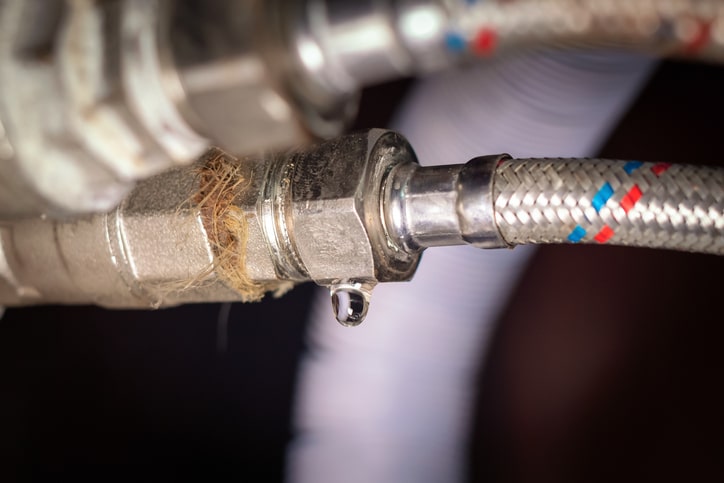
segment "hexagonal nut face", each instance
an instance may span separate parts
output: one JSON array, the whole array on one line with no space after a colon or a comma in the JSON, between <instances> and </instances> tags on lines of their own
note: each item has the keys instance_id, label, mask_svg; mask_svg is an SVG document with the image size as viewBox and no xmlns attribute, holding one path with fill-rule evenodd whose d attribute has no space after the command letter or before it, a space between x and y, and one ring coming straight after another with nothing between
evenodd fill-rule
<instances>
[{"instance_id":1,"label":"hexagonal nut face","mask_svg":"<svg viewBox=\"0 0 724 483\"><path fill-rule=\"evenodd\" d=\"M249 81L230 87L222 87L207 91L195 92L189 95L187 102L201 122L205 131L218 144L231 152L238 154L255 153L270 149L282 149L309 140L309 135L301 124L293 106L275 90L269 87L265 79L250 75ZM248 59L250 70L263 72L263 67L255 65L258 59ZM229 108L229 106L243 106L243 108Z\"/></svg>"},{"instance_id":2,"label":"hexagonal nut face","mask_svg":"<svg viewBox=\"0 0 724 483\"><path fill-rule=\"evenodd\" d=\"M278 151L309 142L316 136L327 137L340 134L344 129L353 99L330 94L330 105L316 101L312 97L299 92L298 86L305 83L305 76L292 59L294 48L274 33L280 28L279 10L294 9L286 2L234 1L170 2L170 40L167 46L174 60L180 89L183 93L183 112L189 122L211 139L213 143L237 155L256 154L267 151Z\"/></svg>"},{"instance_id":3,"label":"hexagonal nut face","mask_svg":"<svg viewBox=\"0 0 724 483\"><path fill-rule=\"evenodd\" d=\"M362 220L361 206L351 197L334 200L322 200L296 204L293 210L296 247L310 278L321 284L338 283L345 280L364 281L375 281L375 261L369 237Z\"/></svg>"},{"instance_id":4,"label":"hexagonal nut face","mask_svg":"<svg viewBox=\"0 0 724 483\"><path fill-rule=\"evenodd\" d=\"M403 263L385 251L384 230L380 215L380 193L387 168L397 162L410 161L407 142L401 137L388 131L374 130L342 137L326 143L309 152L293 157L294 169L290 182L289 227L293 232L296 250L311 279L321 284L338 283L342 281L375 282L408 279L414 271L419 256L410 258ZM396 149L404 155L398 158L394 155Z\"/></svg>"},{"instance_id":5,"label":"hexagonal nut face","mask_svg":"<svg viewBox=\"0 0 724 483\"><path fill-rule=\"evenodd\" d=\"M186 211L172 212L144 213L139 216L124 214L120 225L128 258L132 265L133 278L140 284L194 285L201 282L204 275L208 273L213 263L213 253L204 232L201 220L197 214Z\"/></svg>"},{"instance_id":6,"label":"hexagonal nut face","mask_svg":"<svg viewBox=\"0 0 724 483\"><path fill-rule=\"evenodd\" d=\"M202 222L201 216L195 208L185 206L197 188L197 178L192 167L172 170L141 183L125 201L117 213L118 219L115 225L119 231L119 238L123 240L123 249L128 261L131 278L140 285L175 285L189 284L208 272L213 263L213 252Z\"/></svg>"},{"instance_id":7,"label":"hexagonal nut face","mask_svg":"<svg viewBox=\"0 0 724 483\"><path fill-rule=\"evenodd\" d=\"M370 240L366 227L363 198L366 192L366 175L371 163L367 156L369 137L364 133L343 137L323 144L311 151L297 155L290 161L295 164L290 186L291 204L290 208L292 236L296 243L296 250L311 279L323 284L349 280L375 281L375 262Z\"/></svg>"}]
</instances>

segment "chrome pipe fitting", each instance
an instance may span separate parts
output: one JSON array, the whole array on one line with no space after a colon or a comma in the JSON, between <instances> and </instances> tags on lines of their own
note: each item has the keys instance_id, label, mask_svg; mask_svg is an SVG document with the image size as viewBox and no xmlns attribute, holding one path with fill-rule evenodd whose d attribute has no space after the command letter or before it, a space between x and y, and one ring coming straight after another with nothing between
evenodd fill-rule
<instances>
[{"instance_id":1,"label":"chrome pipe fitting","mask_svg":"<svg viewBox=\"0 0 724 483\"><path fill-rule=\"evenodd\" d=\"M385 196L385 218L389 237L403 250L410 252L422 250L428 247L470 244L480 248L498 248L507 246L500 234L495 221L494 201L492 196L495 168L500 161L510 158L506 155L495 155L475 158L466 164L423 167L416 164L409 164L398 167L391 177Z\"/></svg>"},{"instance_id":2,"label":"chrome pipe fitting","mask_svg":"<svg viewBox=\"0 0 724 483\"><path fill-rule=\"evenodd\" d=\"M354 326L363 319L372 289L379 282L410 280L420 259L420 253L401 250L388 239L384 224L383 191L395 167L416 163L412 149L402 137L390 131L374 130L338 138L309 150L273 157L236 159L216 149L209 152L194 166L176 169L143 182L113 211L65 222L38 218L9 223L0 228L0 305L8 306L41 303L94 303L109 307L159 307L191 302L259 299L267 291L281 292L296 283L310 280L329 287L341 322Z\"/></svg>"}]
</instances>

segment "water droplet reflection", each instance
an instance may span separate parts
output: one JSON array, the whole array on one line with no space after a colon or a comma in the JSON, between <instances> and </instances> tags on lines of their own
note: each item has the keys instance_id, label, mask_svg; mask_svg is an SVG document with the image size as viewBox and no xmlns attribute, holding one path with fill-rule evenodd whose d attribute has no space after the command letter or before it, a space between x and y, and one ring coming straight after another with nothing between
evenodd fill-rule
<instances>
[{"instance_id":1,"label":"water droplet reflection","mask_svg":"<svg viewBox=\"0 0 724 483\"><path fill-rule=\"evenodd\" d=\"M335 316L338 322L347 327L354 327L362 323L367 314L369 306L369 297L361 290L351 286L346 286L342 287L332 287L330 291L333 310Z\"/></svg>"}]
</instances>

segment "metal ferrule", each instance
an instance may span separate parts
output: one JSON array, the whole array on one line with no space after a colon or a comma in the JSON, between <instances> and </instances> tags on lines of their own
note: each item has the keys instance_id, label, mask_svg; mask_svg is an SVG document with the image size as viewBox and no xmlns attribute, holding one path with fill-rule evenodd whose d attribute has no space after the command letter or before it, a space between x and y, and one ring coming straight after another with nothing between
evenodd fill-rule
<instances>
[{"instance_id":1,"label":"metal ferrule","mask_svg":"<svg viewBox=\"0 0 724 483\"><path fill-rule=\"evenodd\" d=\"M466 164L442 166L424 167L414 164L399 166L390 178L385 195L385 214L386 228L390 238L403 250L414 252L430 247L469 244L483 248L506 247L495 222L492 192L493 175L497 164L501 159L507 159L507 154L475 158Z\"/></svg>"},{"instance_id":2,"label":"metal ferrule","mask_svg":"<svg viewBox=\"0 0 724 483\"><path fill-rule=\"evenodd\" d=\"M293 49L301 77L306 77L307 87L312 91L345 94L353 93L362 87L423 71L438 69L450 61L444 49L444 38L450 19L449 2L434 0L362 0L351 2L344 0L307 0L302 2L294 21L294 27L289 30L293 37Z\"/></svg>"},{"instance_id":3,"label":"metal ferrule","mask_svg":"<svg viewBox=\"0 0 724 483\"><path fill-rule=\"evenodd\" d=\"M477 157L465 164L461 170L456 181L456 190L458 194L456 209L460 222L462 239L467 243L480 248L501 248L509 246L502 236L496 221L495 210L494 185L497 166L502 162L510 159L510 155L504 154Z\"/></svg>"}]
</instances>

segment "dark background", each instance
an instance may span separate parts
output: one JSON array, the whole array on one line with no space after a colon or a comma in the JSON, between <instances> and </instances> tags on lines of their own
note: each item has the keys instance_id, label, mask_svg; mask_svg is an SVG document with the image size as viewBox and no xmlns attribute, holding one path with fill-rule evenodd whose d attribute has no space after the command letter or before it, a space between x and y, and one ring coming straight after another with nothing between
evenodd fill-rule
<instances>
[{"instance_id":1,"label":"dark background","mask_svg":"<svg viewBox=\"0 0 724 483\"><path fill-rule=\"evenodd\" d=\"M591 246L542 247L502 317L479 382L479 401L470 453L473 480L516 482L565 481L724 481L724 400L722 388L724 321L721 311L723 258L661 251ZM158 311L109 311L92 307L48 307L9 309L0 324L0 481L40 480L84 474L158 476L160 480L279 481L283 478L285 445L291 436L290 417L297 364L304 348L305 320L313 287L306 284L282 298L251 305L236 304L231 308L226 352L217 350L220 305L198 305ZM665 63L604 148L603 156L657 161L720 164L724 145L724 69L700 64ZM410 82L401 82L366 91L358 127L384 125Z\"/></svg>"}]
</instances>

